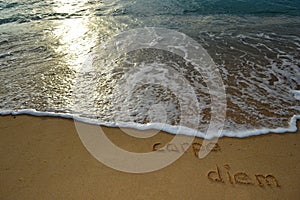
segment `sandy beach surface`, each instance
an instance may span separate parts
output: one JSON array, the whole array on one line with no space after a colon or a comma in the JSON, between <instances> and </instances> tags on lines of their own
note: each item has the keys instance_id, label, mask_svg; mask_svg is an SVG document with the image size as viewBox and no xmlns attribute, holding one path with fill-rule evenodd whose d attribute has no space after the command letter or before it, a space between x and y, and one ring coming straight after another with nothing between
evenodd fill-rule
<instances>
[{"instance_id":1,"label":"sandy beach surface","mask_svg":"<svg viewBox=\"0 0 300 200\"><path fill-rule=\"evenodd\" d=\"M203 159L199 159L195 154L203 140L199 138L195 139L193 145L177 160L167 167L157 171L141 174L132 174L118 171L108 167L101 163L92 156L83 145L76 131L73 120L49 117L24 116L0 116L0 199L298 199L300 195L300 133L270 134L240 139L236 138L220 138L211 153ZM136 152L148 152L171 140L175 136L162 132L148 139L138 139L127 135L117 128L103 128L109 139L123 149ZM173 147L168 150L179 152L183 150L180 146ZM100 127L89 125L84 125L91 129Z\"/></svg>"}]
</instances>

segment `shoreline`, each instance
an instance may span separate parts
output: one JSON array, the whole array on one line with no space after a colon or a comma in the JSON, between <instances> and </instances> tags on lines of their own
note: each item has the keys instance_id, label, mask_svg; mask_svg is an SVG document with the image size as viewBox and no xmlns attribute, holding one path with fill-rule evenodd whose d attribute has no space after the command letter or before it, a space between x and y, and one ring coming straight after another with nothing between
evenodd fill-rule
<instances>
[{"instance_id":1,"label":"shoreline","mask_svg":"<svg viewBox=\"0 0 300 200\"><path fill-rule=\"evenodd\" d=\"M220 135L215 136L208 136L204 133L196 131L187 127L181 126L176 126L165 124L156 123L146 124L119 122L100 122L96 120L92 119L75 116L71 114L65 113L45 112L41 111L37 111L33 109L15 110L5 110L0 112L0 116L24 116L22 115L37 117L52 117L56 118L70 119L75 121L79 123L83 123L91 125L112 128L125 128L134 129L138 131L156 130L166 132L166 133L175 135L178 134L206 139L211 139L214 137L220 138L224 137L235 138L244 138L268 134L278 134L290 132L296 132L300 130L298 124L300 120L300 115L294 115L290 118L289 123L289 127L284 128L280 127L272 129L268 128L254 129L243 131L238 134L236 133L240 131L233 132L223 130Z\"/></svg>"},{"instance_id":2,"label":"shoreline","mask_svg":"<svg viewBox=\"0 0 300 200\"><path fill-rule=\"evenodd\" d=\"M97 199L101 198L116 199L180 199L185 198L196 199L200 197L207 199L295 199L300 195L298 178L300 177L300 123L297 123L298 130L296 133L268 134L243 138L233 138L225 137L219 138L213 151L201 160L195 155L195 151L201 146L203 139L195 138L192 144L185 153L180 151L182 146L173 145L161 152L163 154L167 151L178 151L184 155L167 167L157 171L141 174L133 174L121 172L108 167L98 161L89 153L80 140L72 119L66 119L55 117L39 117L24 115L10 116L0 116L0 159L0 199L52 199L56 198L63 199ZM170 141L175 136L164 132L160 132L151 138L141 139L131 137L118 128L102 127L109 139L116 145L125 150L136 152L150 152L158 149L161 145ZM85 124L88 128L93 129L99 126ZM135 131L143 133L148 131Z\"/></svg>"}]
</instances>

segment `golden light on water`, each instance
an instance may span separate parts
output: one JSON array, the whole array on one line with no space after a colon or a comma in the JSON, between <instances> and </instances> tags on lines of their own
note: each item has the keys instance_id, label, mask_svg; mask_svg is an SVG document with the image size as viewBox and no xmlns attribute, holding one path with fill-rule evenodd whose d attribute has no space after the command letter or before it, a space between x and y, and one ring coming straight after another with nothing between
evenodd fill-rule
<instances>
[{"instance_id":1,"label":"golden light on water","mask_svg":"<svg viewBox=\"0 0 300 200\"><path fill-rule=\"evenodd\" d=\"M70 13L74 12L86 2L88 1L84 0L54 0L56 6L54 8L55 11L59 13Z\"/></svg>"},{"instance_id":2,"label":"golden light on water","mask_svg":"<svg viewBox=\"0 0 300 200\"><path fill-rule=\"evenodd\" d=\"M57 47L56 51L61 54L65 55L66 62L71 66L75 67L76 65L80 64L83 60L84 59L82 54L87 50L90 48L89 43L84 40L84 36L88 30L88 29L85 24L83 19L67 19L62 22L59 26L57 26L53 33L59 40L60 45Z\"/></svg>"},{"instance_id":3,"label":"golden light on water","mask_svg":"<svg viewBox=\"0 0 300 200\"><path fill-rule=\"evenodd\" d=\"M59 44L55 50L59 54L64 56L66 63L72 68L76 70L76 68L80 67L86 58L88 53L95 43L95 39L94 34L89 34L90 20L88 16L84 16L79 18L68 18L61 21L55 28L53 32L54 36L59 40ZM81 0L56 0L58 7L53 8L57 12L69 13L73 13L77 11L82 9L82 5L87 1Z\"/></svg>"}]
</instances>

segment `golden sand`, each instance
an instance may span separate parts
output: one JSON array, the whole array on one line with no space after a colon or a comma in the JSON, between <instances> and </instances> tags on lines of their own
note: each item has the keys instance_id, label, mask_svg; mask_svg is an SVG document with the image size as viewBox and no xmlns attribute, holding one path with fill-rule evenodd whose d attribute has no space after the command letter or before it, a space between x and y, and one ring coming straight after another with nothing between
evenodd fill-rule
<instances>
[{"instance_id":1,"label":"golden sand","mask_svg":"<svg viewBox=\"0 0 300 200\"><path fill-rule=\"evenodd\" d=\"M210 154L201 160L197 156L197 152L202 143L202 139L196 138L190 148L177 160L167 167L150 173L140 174L133 174L117 171L106 166L95 159L86 149L81 142L75 128L73 120L49 117L34 117L33 116L0 116L0 199L152 199L286 199L298 199L300 195L300 133L270 134L240 139L236 138L220 138ZM115 144L124 149L137 152L146 152L159 149L164 144L172 139L173 135L162 132L150 138L144 139L133 138L123 133L120 129L103 127L108 136ZM173 151L181 152L185 147L178 145L172 145L160 152ZM96 126L86 125L92 128Z\"/></svg>"}]
</instances>

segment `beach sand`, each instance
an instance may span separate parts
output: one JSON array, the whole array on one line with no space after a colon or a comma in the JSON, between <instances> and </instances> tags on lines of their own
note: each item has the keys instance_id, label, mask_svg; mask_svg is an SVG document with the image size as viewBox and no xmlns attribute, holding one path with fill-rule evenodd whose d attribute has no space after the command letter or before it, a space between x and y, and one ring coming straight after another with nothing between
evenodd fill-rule
<instances>
[{"instance_id":1,"label":"beach sand","mask_svg":"<svg viewBox=\"0 0 300 200\"><path fill-rule=\"evenodd\" d=\"M219 138L217 145L209 155L202 159L196 157L193 150L202 143L202 139L196 138L193 144L183 156L167 167L157 171L141 174L133 174L121 172L108 167L96 160L84 147L76 131L73 120L50 117L37 117L22 115L18 116L0 116L0 199L298 199L300 195L300 133L269 134L240 139L236 138ZM139 139L131 137L125 134L118 128L103 128L112 142L124 149L139 152L147 152L152 150L154 144L170 141L175 136L162 132L153 137L145 139ZM97 126L85 125L92 129ZM181 151L180 146L176 150Z\"/></svg>"}]
</instances>

